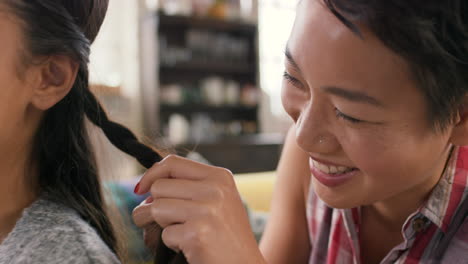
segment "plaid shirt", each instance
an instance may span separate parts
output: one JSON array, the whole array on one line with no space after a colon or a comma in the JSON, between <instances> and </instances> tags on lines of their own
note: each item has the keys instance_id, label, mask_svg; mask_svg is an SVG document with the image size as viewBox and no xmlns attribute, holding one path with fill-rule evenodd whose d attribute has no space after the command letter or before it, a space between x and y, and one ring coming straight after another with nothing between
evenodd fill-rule
<instances>
[{"instance_id":1,"label":"plaid shirt","mask_svg":"<svg viewBox=\"0 0 468 264\"><path fill-rule=\"evenodd\" d=\"M431 263L468 264L468 152L468 147L455 147L450 158L443 176L426 201L417 211L410 215L403 226L402 231L404 242L392 249L380 263L400 263L404 264L417 263ZM334 209L329 207L315 195L312 188L309 195L307 214L312 250L309 263L314 264L326 263L331 264L361 264L358 232L360 219L360 208L346 209Z\"/></svg>"}]
</instances>

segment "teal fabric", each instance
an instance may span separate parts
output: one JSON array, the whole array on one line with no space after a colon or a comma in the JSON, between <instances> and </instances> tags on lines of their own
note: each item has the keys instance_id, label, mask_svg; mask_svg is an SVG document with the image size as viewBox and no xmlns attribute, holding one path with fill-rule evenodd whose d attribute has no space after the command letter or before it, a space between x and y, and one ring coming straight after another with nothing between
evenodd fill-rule
<instances>
[{"instance_id":1,"label":"teal fabric","mask_svg":"<svg viewBox=\"0 0 468 264\"><path fill-rule=\"evenodd\" d=\"M148 195L140 196L133 193L134 187L137 183L137 179L128 181L106 183L106 186L108 191L111 195L112 200L116 203L122 218L124 225L123 229L121 233L125 234L126 242L125 244L128 250L129 263L148 263L152 261L153 257L151 252L145 247L142 230L133 223L131 216L133 209L140 204L143 200L147 198Z\"/></svg>"}]
</instances>

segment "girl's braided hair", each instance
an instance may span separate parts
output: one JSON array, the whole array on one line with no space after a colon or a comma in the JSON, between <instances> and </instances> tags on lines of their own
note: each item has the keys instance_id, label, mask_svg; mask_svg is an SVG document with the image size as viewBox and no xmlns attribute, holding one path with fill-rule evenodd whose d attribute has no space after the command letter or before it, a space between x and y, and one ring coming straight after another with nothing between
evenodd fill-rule
<instances>
[{"instance_id":1,"label":"girl's braided hair","mask_svg":"<svg viewBox=\"0 0 468 264\"><path fill-rule=\"evenodd\" d=\"M97 165L85 127L85 117L101 129L112 144L122 151L136 158L143 167L149 168L156 162L161 161L162 157L153 149L139 142L136 136L127 128L110 120L102 107L89 88L89 73L88 66L91 43L95 40L107 12L108 0L5 0L5 6L13 11L19 19L24 32L25 44L22 56L24 66L33 61L36 56L41 57L56 55L68 56L80 64L76 79L70 92L64 99L47 111L36 135L35 144L35 153L38 157L39 171L38 183L40 191L52 199L76 210L97 232L110 249L119 256L121 250L106 207L97 171ZM187 263L181 254L177 255L160 242L156 254L156 263Z\"/></svg>"}]
</instances>

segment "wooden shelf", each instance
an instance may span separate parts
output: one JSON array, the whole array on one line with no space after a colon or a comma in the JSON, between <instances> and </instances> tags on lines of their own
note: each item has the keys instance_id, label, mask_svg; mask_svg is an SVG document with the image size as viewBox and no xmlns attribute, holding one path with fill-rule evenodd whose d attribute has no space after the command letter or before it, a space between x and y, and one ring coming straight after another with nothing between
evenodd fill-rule
<instances>
[{"instance_id":1,"label":"wooden shelf","mask_svg":"<svg viewBox=\"0 0 468 264\"><path fill-rule=\"evenodd\" d=\"M257 27L256 25L243 22L220 20L220 19L205 17L197 17L175 16L169 16L162 13L158 11L159 22L162 27L191 27L221 31L238 32L245 32L249 33L257 31Z\"/></svg>"},{"instance_id":2,"label":"wooden shelf","mask_svg":"<svg viewBox=\"0 0 468 264\"><path fill-rule=\"evenodd\" d=\"M163 104L160 109L161 113L165 114L170 113L194 113L198 112L198 113L202 112L209 113L219 113L223 112L234 113L257 112L258 106L246 106L242 105L228 106L230 105L222 106L198 105L194 104L190 105L167 105Z\"/></svg>"},{"instance_id":3,"label":"wooden shelf","mask_svg":"<svg viewBox=\"0 0 468 264\"><path fill-rule=\"evenodd\" d=\"M203 72L218 73L241 74L251 74L256 71L253 66L249 65L239 65L222 63L210 62L188 62L184 63L179 63L172 65L160 64L160 70L164 72L165 71L180 71Z\"/></svg>"},{"instance_id":4,"label":"wooden shelf","mask_svg":"<svg viewBox=\"0 0 468 264\"><path fill-rule=\"evenodd\" d=\"M214 138L210 141L190 142L177 146L176 150L179 154L184 155L191 151L195 151L199 153L213 165L229 168L234 173L243 173L267 171L272 171L276 169L284 141L284 137L280 135L271 135L254 134L235 137Z\"/></svg>"},{"instance_id":5,"label":"wooden shelf","mask_svg":"<svg viewBox=\"0 0 468 264\"><path fill-rule=\"evenodd\" d=\"M234 81L241 86L249 84L258 86L258 28L256 24L251 24L240 21L226 21L213 18L201 17L169 16L157 11L155 14L157 21L155 33L164 39L162 45L156 46L160 61L157 64L158 82L156 87L160 89L166 84L175 84L188 89L195 88L187 92L187 100L193 103L179 105L157 104L157 127L160 133L165 134L172 114L176 113L182 115L189 120L195 119L197 113L209 118L219 129L219 134L234 134L227 130L222 130L223 125L227 127L237 121L241 127L240 135L259 132L258 106L232 105L225 105L217 106L202 104L199 92L200 82L211 76L217 76L225 81ZM226 46L231 42L236 49L230 49ZM178 56L178 51L183 52L183 56ZM202 47L197 47L196 41L202 42L197 45Z\"/></svg>"},{"instance_id":6,"label":"wooden shelf","mask_svg":"<svg viewBox=\"0 0 468 264\"><path fill-rule=\"evenodd\" d=\"M243 135L235 136L215 137L210 140L196 141L191 141L175 146L178 148L185 149L189 149L194 146L211 146L209 147L218 146L223 146L227 147L229 146L250 145L260 145L264 146L275 145L282 145L284 141L284 136L280 134L245 134Z\"/></svg>"}]
</instances>

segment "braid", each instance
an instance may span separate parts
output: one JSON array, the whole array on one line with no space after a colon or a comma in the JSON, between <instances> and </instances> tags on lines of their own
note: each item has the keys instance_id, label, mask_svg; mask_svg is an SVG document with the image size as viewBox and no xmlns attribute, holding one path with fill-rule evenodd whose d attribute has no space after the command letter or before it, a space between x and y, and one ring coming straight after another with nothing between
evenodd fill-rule
<instances>
[{"instance_id":1,"label":"braid","mask_svg":"<svg viewBox=\"0 0 468 264\"><path fill-rule=\"evenodd\" d=\"M146 168L150 168L153 164L162 160L162 157L153 149L139 142L136 136L127 128L110 120L103 108L91 91L87 90L86 97L87 102L85 102L86 108L86 114L92 123L101 128L106 136L112 144L120 150L137 159L140 164Z\"/></svg>"},{"instance_id":2,"label":"braid","mask_svg":"<svg viewBox=\"0 0 468 264\"><path fill-rule=\"evenodd\" d=\"M113 145L122 151L135 158L136 158L141 165L149 169L153 164L162 160L162 157L153 149L139 142L136 136L127 128L110 120L103 108L98 101L93 93L88 89L85 96L85 111L87 116L92 123L101 128L106 136ZM158 243L159 245L156 251L155 263L160 264L170 263L171 264L184 264L188 263L183 254L178 254L171 250L163 243Z\"/></svg>"},{"instance_id":3,"label":"braid","mask_svg":"<svg viewBox=\"0 0 468 264\"><path fill-rule=\"evenodd\" d=\"M39 165L38 190L48 198L72 208L95 230L110 249L122 260L121 249L102 192L95 158L91 149L92 147L85 129L85 116L103 131L112 144L122 151L136 158L144 167L149 168L156 162L161 161L162 157L154 150L139 142L134 134L123 126L109 120L103 109L89 89L89 74L88 67L91 44L96 37L104 19L109 0L48 0L40 1L18 0L7 0L7 4L24 23L22 23L26 43L23 57L25 65L32 63L35 56L47 57L58 54L66 56L79 63L78 73L72 88L65 98L48 110L38 129L34 144L34 152L37 156ZM157 263L187 263L182 254L177 254L160 242L156 252Z\"/></svg>"}]
</instances>

